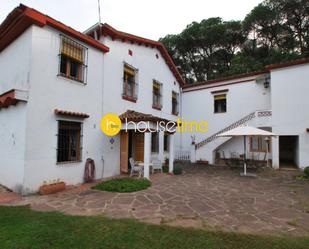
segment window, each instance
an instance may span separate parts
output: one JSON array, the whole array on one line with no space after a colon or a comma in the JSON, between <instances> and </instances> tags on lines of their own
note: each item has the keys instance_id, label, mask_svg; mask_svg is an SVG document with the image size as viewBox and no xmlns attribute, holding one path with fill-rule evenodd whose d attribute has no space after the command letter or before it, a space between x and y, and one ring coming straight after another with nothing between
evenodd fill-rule
<instances>
[{"instance_id":1,"label":"window","mask_svg":"<svg viewBox=\"0 0 309 249\"><path fill-rule=\"evenodd\" d=\"M57 162L71 162L80 161L81 159L81 136L82 138L81 131L81 123L77 122L65 121L59 121L58 126L58 135L57 158Z\"/></svg>"},{"instance_id":2,"label":"window","mask_svg":"<svg viewBox=\"0 0 309 249\"><path fill-rule=\"evenodd\" d=\"M172 114L177 115L179 114L179 94L173 91L172 94Z\"/></svg>"},{"instance_id":3,"label":"window","mask_svg":"<svg viewBox=\"0 0 309 249\"><path fill-rule=\"evenodd\" d=\"M158 151L159 145L159 133L155 132L156 133L152 133L151 148L153 149L150 151L155 152L157 153L159 150Z\"/></svg>"},{"instance_id":4,"label":"window","mask_svg":"<svg viewBox=\"0 0 309 249\"><path fill-rule=\"evenodd\" d=\"M60 60L59 75L74 80L84 83L86 82L86 71L87 65L86 67L87 48L67 37L63 36L61 36L61 43Z\"/></svg>"},{"instance_id":5,"label":"window","mask_svg":"<svg viewBox=\"0 0 309 249\"><path fill-rule=\"evenodd\" d=\"M222 94L218 95L215 95L214 98L214 113L225 113L227 109L226 96L226 94Z\"/></svg>"},{"instance_id":6,"label":"window","mask_svg":"<svg viewBox=\"0 0 309 249\"><path fill-rule=\"evenodd\" d=\"M267 150L267 143L265 139L265 137L257 136L254 136L250 137L250 151L253 152L266 152Z\"/></svg>"},{"instance_id":7,"label":"window","mask_svg":"<svg viewBox=\"0 0 309 249\"><path fill-rule=\"evenodd\" d=\"M161 110L162 106L162 100L161 102L162 98L161 94L162 88L162 84L156 81L153 81L153 103L152 107L156 109Z\"/></svg>"},{"instance_id":8,"label":"window","mask_svg":"<svg viewBox=\"0 0 309 249\"><path fill-rule=\"evenodd\" d=\"M127 100L130 100L135 102L137 99L137 93L136 74L137 70L126 64L124 65L123 80L123 98Z\"/></svg>"}]
</instances>

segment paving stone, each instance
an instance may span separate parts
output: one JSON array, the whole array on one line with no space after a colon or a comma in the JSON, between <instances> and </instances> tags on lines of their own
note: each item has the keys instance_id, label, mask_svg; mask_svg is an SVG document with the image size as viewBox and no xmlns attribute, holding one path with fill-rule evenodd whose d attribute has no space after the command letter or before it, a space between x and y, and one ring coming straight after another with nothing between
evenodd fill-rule
<instances>
[{"instance_id":1,"label":"paving stone","mask_svg":"<svg viewBox=\"0 0 309 249\"><path fill-rule=\"evenodd\" d=\"M280 234L285 233L293 235L309 235L309 183L295 180L296 173L279 171L263 170L256 172L257 178L244 178L239 176L239 170L231 170L223 167L203 166L184 166L184 174L180 176L171 176L164 174L151 175L152 187L142 191L133 193L116 193L94 190L90 189L94 184L82 185L75 187L71 187L66 191L52 195L44 196L35 195L22 198L15 194L12 202L5 196L12 194L0 188L0 205L20 205L31 204L33 209L43 211L51 211L55 210L74 215L104 215L115 218L136 218L143 221L155 224L169 224L175 226L190 226L198 228L217 229L229 231L237 231L264 234Z\"/></svg>"}]
</instances>

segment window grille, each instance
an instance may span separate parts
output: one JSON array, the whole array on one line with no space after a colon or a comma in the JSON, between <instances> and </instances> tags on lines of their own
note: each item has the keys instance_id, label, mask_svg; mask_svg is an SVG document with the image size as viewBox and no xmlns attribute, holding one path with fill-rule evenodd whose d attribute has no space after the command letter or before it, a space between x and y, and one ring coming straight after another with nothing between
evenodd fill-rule
<instances>
[{"instance_id":1,"label":"window grille","mask_svg":"<svg viewBox=\"0 0 309 249\"><path fill-rule=\"evenodd\" d=\"M59 57L59 75L82 83L86 83L87 75L87 67L88 51L86 47L71 39L65 36L60 35L60 39L61 43Z\"/></svg>"},{"instance_id":2,"label":"window grille","mask_svg":"<svg viewBox=\"0 0 309 249\"><path fill-rule=\"evenodd\" d=\"M133 100L137 100L138 90L138 85L136 81L137 75L137 70L127 64L124 64L123 77L123 91L122 96Z\"/></svg>"},{"instance_id":3,"label":"window grille","mask_svg":"<svg viewBox=\"0 0 309 249\"><path fill-rule=\"evenodd\" d=\"M162 107L162 90L163 86L162 83L159 82L155 80L153 82L153 107L156 108L161 109Z\"/></svg>"},{"instance_id":4,"label":"window grille","mask_svg":"<svg viewBox=\"0 0 309 249\"><path fill-rule=\"evenodd\" d=\"M179 114L179 93L177 93L173 91L172 94L172 114L177 115Z\"/></svg>"},{"instance_id":5,"label":"window grille","mask_svg":"<svg viewBox=\"0 0 309 249\"><path fill-rule=\"evenodd\" d=\"M82 147L81 143L82 137L82 124L78 122L66 121L58 121L58 131L57 158L57 162L70 162L81 161Z\"/></svg>"}]
</instances>

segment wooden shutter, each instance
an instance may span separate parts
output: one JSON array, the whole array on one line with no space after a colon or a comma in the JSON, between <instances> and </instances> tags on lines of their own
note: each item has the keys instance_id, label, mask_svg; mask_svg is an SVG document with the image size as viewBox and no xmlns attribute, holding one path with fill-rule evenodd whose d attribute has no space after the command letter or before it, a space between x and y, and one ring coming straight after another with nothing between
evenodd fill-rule
<instances>
[{"instance_id":1,"label":"wooden shutter","mask_svg":"<svg viewBox=\"0 0 309 249\"><path fill-rule=\"evenodd\" d=\"M129 152L128 148L129 144L128 141L129 137L129 133L124 131L121 131L120 136L121 141L120 142L120 169L121 173L128 173L128 152Z\"/></svg>"},{"instance_id":2,"label":"wooden shutter","mask_svg":"<svg viewBox=\"0 0 309 249\"><path fill-rule=\"evenodd\" d=\"M62 54L75 60L81 63L85 62L84 61L84 50L83 46L79 44L68 38L64 37L62 39L62 45L61 54Z\"/></svg>"}]
</instances>

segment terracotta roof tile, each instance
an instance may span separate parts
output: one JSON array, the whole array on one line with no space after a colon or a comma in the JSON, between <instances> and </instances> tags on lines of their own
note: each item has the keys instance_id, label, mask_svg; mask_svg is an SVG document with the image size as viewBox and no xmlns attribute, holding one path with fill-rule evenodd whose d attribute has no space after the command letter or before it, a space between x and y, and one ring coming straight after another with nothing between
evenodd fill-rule
<instances>
[{"instance_id":1,"label":"terracotta roof tile","mask_svg":"<svg viewBox=\"0 0 309 249\"><path fill-rule=\"evenodd\" d=\"M90 116L88 114L80 112L67 111L58 109L55 109L54 112L56 115L63 116L68 116L82 118L89 118Z\"/></svg>"},{"instance_id":2,"label":"terracotta roof tile","mask_svg":"<svg viewBox=\"0 0 309 249\"><path fill-rule=\"evenodd\" d=\"M13 89L0 95L0 109L2 108L6 108L12 105L16 105L19 101L23 101L16 98L15 89Z\"/></svg>"},{"instance_id":3,"label":"terracotta roof tile","mask_svg":"<svg viewBox=\"0 0 309 249\"><path fill-rule=\"evenodd\" d=\"M155 116L154 116L150 114L146 114L138 112L131 110L127 110L127 111L119 116L120 119L123 123L127 118L127 121L132 121L137 122L144 121L157 122L161 121L170 122L170 120L169 120Z\"/></svg>"}]
</instances>

